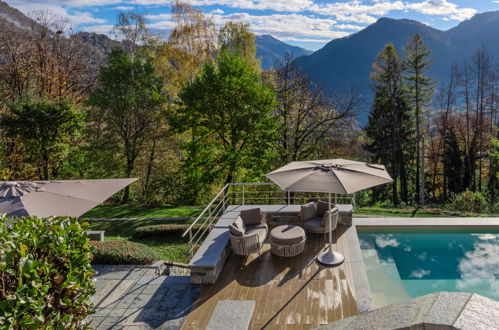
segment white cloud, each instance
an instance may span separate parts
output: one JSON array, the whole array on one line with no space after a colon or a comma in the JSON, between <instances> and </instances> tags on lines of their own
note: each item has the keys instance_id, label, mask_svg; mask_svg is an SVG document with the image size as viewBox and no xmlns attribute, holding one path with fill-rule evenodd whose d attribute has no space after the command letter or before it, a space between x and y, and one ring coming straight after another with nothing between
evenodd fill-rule
<instances>
[{"instance_id":1,"label":"white cloud","mask_svg":"<svg viewBox=\"0 0 499 330\"><path fill-rule=\"evenodd\" d=\"M129 6L115 6L117 7L113 7L112 9L126 12L127 11L131 11L135 9L137 7Z\"/></svg>"},{"instance_id":2,"label":"white cloud","mask_svg":"<svg viewBox=\"0 0 499 330\"><path fill-rule=\"evenodd\" d=\"M428 15L433 15L444 16L444 19L449 19L453 20L462 21L470 18L477 13L477 10L472 8L459 8L457 5L446 0L426 0L421 2L417 3L406 4L405 7L412 10Z\"/></svg>"},{"instance_id":3,"label":"white cloud","mask_svg":"<svg viewBox=\"0 0 499 330\"><path fill-rule=\"evenodd\" d=\"M334 26L339 29L352 30L360 30L364 28L364 26L355 25L351 24L338 24Z\"/></svg>"},{"instance_id":4,"label":"white cloud","mask_svg":"<svg viewBox=\"0 0 499 330\"><path fill-rule=\"evenodd\" d=\"M7 0L6 2L10 5L16 7L19 5L23 5L25 6L30 5L34 8L41 5L64 6L74 8L96 6L101 6L117 4L124 2L124 0L38 0L34 1L30 0Z\"/></svg>"},{"instance_id":5,"label":"white cloud","mask_svg":"<svg viewBox=\"0 0 499 330\"><path fill-rule=\"evenodd\" d=\"M82 11L76 11L70 12L66 9L60 6L48 4L38 4L35 6L31 5L33 4L27 5L22 4L15 7L25 14L25 15L29 15L34 12L39 11L45 12L45 11L51 15L65 19L72 25L86 24L105 23L106 20L98 18L93 17L90 12Z\"/></svg>"}]
</instances>

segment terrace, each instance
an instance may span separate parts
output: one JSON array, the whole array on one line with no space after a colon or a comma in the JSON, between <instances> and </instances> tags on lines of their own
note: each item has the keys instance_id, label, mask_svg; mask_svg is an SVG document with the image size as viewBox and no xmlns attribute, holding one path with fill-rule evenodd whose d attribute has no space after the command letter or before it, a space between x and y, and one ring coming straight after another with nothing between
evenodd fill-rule
<instances>
[{"instance_id":1,"label":"terrace","mask_svg":"<svg viewBox=\"0 0 499 330\"><path fill-rule=\"evenodd\" d=\"M183 328L202 328L206 327L219 301L234 300L255 302L255 307L251 315L250 328L258 328L276 326L317 327L358 313L369 308L368 301L358 299L359 293L365 290L367 279L360 273L352 272L362 260L358 250L351 250L347 247L351 244L358 244L357 237L350 227L355 200L353 195L339 195L333 196L340 211L339 226L333 235L333 249L345 255L346 261L338 267L325 267L315 261L316 257L326 246L323 235L308 234L304 252L298 256L287 258L277 257L271 254L268 240L264 243L260 257L257 253L246 257L230 253L228 227L239 214L241 210L259 207L266 216L267 223L272 227L285 223L297 223L300 205L307 201L324 197L324 194L297 193L293 194L282 192L275 184L258 183L256 184L232 184L225 186L199 216L185 234L190 236L191 251L195 252L190 263L192 283L205 284L189 315L184 323ZM191 230L197 222L202 225L195 231Z\"/></svg>"},{"instance_id":2,"label":"terrace","mask_svg":"<svg viewBox=\"0 0 499 330\"><path fill-rule=\"evenodd\" d=\"M190 263L192 283L202 284L201 291L183 325L182 329L212 328L215 319L220 323L221 307L226 322L235 322L223 308L224 304L251 303L248 308L241 308L238 320L247 319L246 327L253 329L270 328L313 328L356 315L366 315L375 307L379 307L379 296L373 296L371 292L356 228L462 228L499 229L498 218L427 218L423 219L375 218L352 219L356 198L352 195L337 195L333 197L340 211L339 224L333 235L333 249L345 255L345 263L335 267L325 267L316 262L316 257L326 246L323 235L307 234L304 253L293 257L277 257L270 252L268 238L263 245L261 255L239 256L231 252L228 227L243 210L259 207L271 228L281 224L296 223L300 205L308 201L323 198L325 194L315 193L288 193L269 183L231 184L224 187L209 204L184 234L188 236L193 256ZM489 311L499 306L492 304Z\"/></svg>"}]
</instances>

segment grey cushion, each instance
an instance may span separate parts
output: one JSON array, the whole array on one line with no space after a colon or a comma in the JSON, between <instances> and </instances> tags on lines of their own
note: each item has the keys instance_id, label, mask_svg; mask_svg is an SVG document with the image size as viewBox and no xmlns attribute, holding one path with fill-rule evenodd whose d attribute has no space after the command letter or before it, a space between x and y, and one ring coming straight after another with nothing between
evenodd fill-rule
<instances>
[{"instance_id":1,"label":"grey cushion","mask_svg":"<svg viewBox=\"0 0 499 330\"><path fill-rule=\"evenodd\" d=\"M300 214L302 219L302 222L304 222L314 218L317 216L317 211L316 206L314 202L311 202L301 206Z\"/></svg>"},{"instance_id":2,"label":"grey cushion","mask_svg":"<svg viewBox=\"0 0 499 330\"><path fill-rule=\"evenodd\" d=\"M326 201L319 200L317 203L317 215L319 216L323 216L329 209L329 203Z\"/></svg>"},{"instance_id":3,"label":"grey cushion","mask_svg":"<svg viewBox=\"0 0 499 330\"><path fill-rule=\"evenodd\" d=\"M327 224L328 222L327 213L322 217L317 217L307 221L303 223L303 227L307 232L314 233L323 233L328 232L328 228L329 228ZM332 220L333 224L332 228L333 230L337 227L334 224L334 216ZM325 223L323 223L323 220L325 220Z\"/></svg>"},{"instance_id":4,"label":"grey cushion","mask_svg":"<svg viewBox=\"0 0 499 330\"><path fill-rule=\"evenodd\" d=\"M262 217L261 213L260 208L253 208L255 209L244 210L240 212L240 216L245 226L249 225L260 224L262 221Z\"/></svg>"},{"instance_id":5,"label":"grey cushion","mask_svg":"<svg viewBox=\"0 0 499 330\"><path fill-rule=\"evenodd\" d=\"M296 244L302 242L305 238L305 231L301 227L290 225L282 225L284 226L279 226L273 229L270 234L270 239L271 241L280 245L291 245Z\"/></svg>"},{"instance_id":6,"label":"grey cushion","mask_svg":"<svg viewBox=\"0 0 499 330\"><path fill-rule=\"evenodd\" d=\"M235 219L234 223L229 226L229 231L232 235L237 236L243 236L245 233L246 229L242 220L240 216L239 216Z\"/></svg>"},{"instance_id":7,"label":"grey cushion","mask_svg":"<svg viewBox=\"0 0 499 330\"><path fill-rule=\"evenodd\" d=\"M246 231L244 236L250 236L255 234L258 235L259 241L261 243L263 243L266 238L268 230L268 228L266 224L260 224L256 225L246 226Z\"/></svg>"},{"instance_id":8,"label":"grey cushion","mask_svg":"<svg viewBox=\"0 0 499 330\"><path fill-rule=\"evenodd\" d=\"M303 227L307 232L316 233L324 233L325 231L325 226L323 226L322 221L322 217L316 217L303 223Z\"/></svg>"}]
</instances>

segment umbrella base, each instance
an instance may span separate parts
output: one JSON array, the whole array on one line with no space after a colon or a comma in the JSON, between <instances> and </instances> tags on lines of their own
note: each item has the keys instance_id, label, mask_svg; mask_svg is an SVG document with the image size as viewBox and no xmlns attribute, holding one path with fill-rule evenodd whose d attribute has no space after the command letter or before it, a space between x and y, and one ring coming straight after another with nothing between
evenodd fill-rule
<instances>
[{"instance_id":1,"label":"umbrella base","mask_svg":"<svg viewBox=\"0 0 499 330\"><path fill-rule=\"evenodd\" d=\"M317 260L319 263L328 266L333 266L338 265L344 262L344 257L341 253L333 251L332 251L328 248L327 250L318 255Z\"/></svg>"}]
</instances>

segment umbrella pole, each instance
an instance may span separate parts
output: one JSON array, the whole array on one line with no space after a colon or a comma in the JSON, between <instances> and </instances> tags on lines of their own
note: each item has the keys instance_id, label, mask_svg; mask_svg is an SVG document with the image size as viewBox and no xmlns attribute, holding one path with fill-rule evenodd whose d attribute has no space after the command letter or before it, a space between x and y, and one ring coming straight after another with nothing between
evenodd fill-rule
<instances>
[{"instance_id":1,"label":"umbrella pole","mask_svg":"<svg viewBox=\"0 0 499 330\"><path fill-rule=\"evenodd\" d=\"M329 249L330 253L333 253L332 244L332 223L331 204L331 193L329 193L328 196L328 208L329 212L328 213L329 235Z\"/></svg>"},{"instance_id":2,"label":"umbrella pole","mask_svg":"<svg viewBox=\"0 0 499 330\"><path fill-rule=\"evenodd\" d=\"M333 251L332 244L332 225L331 202L331 193L329 193L328 198L328 204L329 208L328 215L328 220L329 242L329 247L323 252L319 254L317 258L318 262L324 265L329 266L339 265L344 262L344 257L341 253Z\"/></svg>"}]
</instances>

